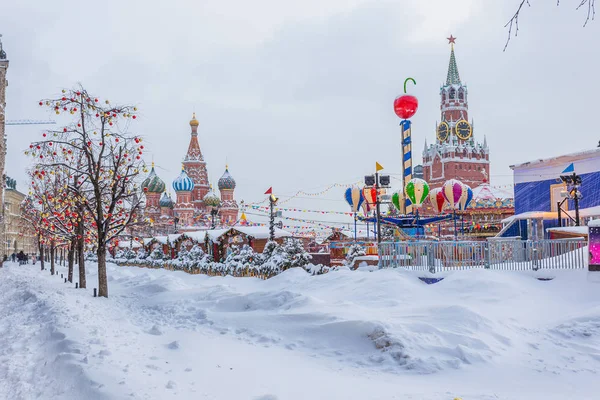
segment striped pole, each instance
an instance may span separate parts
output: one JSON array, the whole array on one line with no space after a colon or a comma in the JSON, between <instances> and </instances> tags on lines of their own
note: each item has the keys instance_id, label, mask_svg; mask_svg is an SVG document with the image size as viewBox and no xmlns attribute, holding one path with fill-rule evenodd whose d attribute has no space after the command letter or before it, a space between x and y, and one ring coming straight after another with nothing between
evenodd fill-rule
<instances>
[{"instance_id":1,"label":"striped pole","mask_svg":"<svg viewBox=\"0 0 600 400\"><path fill-rule=\"evenodd\" d=\"M402 132L403 165L403 191L407 184L412 178L412 154L411 131L411 124L410 120L403 120L400 124ZM404 197L405 214L413 214L413 207L410 201L407 197L405 192Z\"/></svg>"}]
</instances>

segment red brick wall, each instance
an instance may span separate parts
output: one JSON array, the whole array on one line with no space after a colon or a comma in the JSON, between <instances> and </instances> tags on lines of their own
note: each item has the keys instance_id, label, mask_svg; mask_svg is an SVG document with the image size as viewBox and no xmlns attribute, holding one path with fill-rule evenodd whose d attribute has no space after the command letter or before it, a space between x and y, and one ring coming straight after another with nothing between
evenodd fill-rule
<instances>
[{"instance_id":1,"label":"red brick wall","mask_svg":"<svg viewBox=\"0 0 600 400\"><path fill-rule=\"evenodd\" d=\"M476 163L471 162L467 159L463 161L449 161L443 164L438 156L436 157L431 166L424 165L424 180L427 181L432 189L442 186L444 182L450 179L458 179L472 188L475 188L484 182L485 176L489 177L489 164ZM483 174L480 168L486 171L486 175ZM442 172L442 166L444 170Z\"/></svg>"}]
</instances>

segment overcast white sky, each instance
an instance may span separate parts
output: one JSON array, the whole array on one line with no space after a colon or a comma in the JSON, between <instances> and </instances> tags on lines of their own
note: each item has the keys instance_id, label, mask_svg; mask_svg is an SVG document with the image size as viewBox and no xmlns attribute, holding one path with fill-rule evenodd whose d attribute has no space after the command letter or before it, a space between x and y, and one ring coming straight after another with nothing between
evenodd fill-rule
<instances>
[{"instance_id":1,"label":"overcast white sky","mask_svg":"<svg viewBox=\"0 0 600 400\"><path fill-rule=\"evenodd\" d=\"M445 80L450 49L445 38L451 34L458 38L455 48L461 79L469 85L470 116L474 118L474 134L479 141L486 134L491 154L491 180L493 185L512 184L511 164L593 148L600 139L597 125L600 59L600 21L591 22L583 29L584 11L574 11L578 0L555 2L536 0L522 12L519 36L512 39L507 51L502 52L508 31L503 27L517 7L519 0L418 0L374 1L367 0L241 1L207 0L158 2L105 0L101 2L21 0L3 3L0 12L0 31L10 63L8 74L7 120L53 118L37 105L39 99L59 94L60 89L81 82L90 92L117 102L138 104L142 113L133 128L146 137L148 163L153 155L159 174L168 185L177 174L189 141L189 119L195 110L200 122L199 139L209 170L210 179L215 185L227 162L237 183L236 198L248 202L261 200L269 185L283 198L301 189L314 193L334 183L352 182L371 172L377 160L391 173L401 175L399 124L391 106L406 77L414 77L418 84L410 89L421 103L413 122L414 164L420 164L424 140L433 141L435 124L439 119L439 86ZM20 190L26 191L25 169L28 162L22 152L43 128L39 126L7 126L8 146L6 174L17 179ZM348 211L339 188L323 196L295 199L285 205L300 208ZM307 214L303 218L332 219Z\"/></svg>"}]
</instances>

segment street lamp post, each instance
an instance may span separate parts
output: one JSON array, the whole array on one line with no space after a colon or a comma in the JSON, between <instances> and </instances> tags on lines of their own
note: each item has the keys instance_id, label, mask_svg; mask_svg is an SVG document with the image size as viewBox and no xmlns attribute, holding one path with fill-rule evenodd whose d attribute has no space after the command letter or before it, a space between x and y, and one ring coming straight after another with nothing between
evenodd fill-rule
<instances>
[{"instance_id":1,"label":"street lamp post","mask_svg":"<svg viewBox=\"0 0 600 400\"><path fill-rule=\"evenodd\" d=\"M388 188L390 183L390 175L384 175L380 176L378 172L384 168L378 163L376 163L376 171L374 175L365 176L365 185L373 187L375 189L375 193L374 197L376 208L375 212L376 214L376 222L377 242L380 243L381 241L381 226L380 205L382 201L380 194L380 188Z\"/></svg>"},{"instance_id":2,"label":"street lamp post","mask_svg":"<svg viewBox=\"0 0 600 400\"><path fill-rule=\"evenodd\" d=\"M270 213L269 236L271 242L275 239L275 215L274 206L275 206L278 199L271 193L269 197L270 209Z\"/></svg>"},{"instance_id":3,"label":"street lamp post","mask_svg":"<svg viewBox=\"0 0 600 400\"><path fill-rule=\"evenodd\" d=\"M582 183L581 177L579 175L578 176L572 167L570 171L568 167L564 172L572 172L572 174L562 175L561 174L560 179L566 184L567 188L565 199L558 203L558 223L560 227L562 225L561 216L562 206L564 202L570 199L573 200L575 209L575 217L574 221L576 226L580 226L579 201L582 197L581 193L579 189ZM567 212L566 214L573 220Z\"/></svg>"},{"instance_id":4,"label":"street lamp post","mask_svg":"<svg viewBox=\"0 0 600 400\"><path fill-rule=\"evenodd\" d=\"M216 227L216 217L218 214L220 206L219 205L211 207L210 213L211 215L211 223L212 221L211 229L215 229Z\"/></svg>"}]
</instances>

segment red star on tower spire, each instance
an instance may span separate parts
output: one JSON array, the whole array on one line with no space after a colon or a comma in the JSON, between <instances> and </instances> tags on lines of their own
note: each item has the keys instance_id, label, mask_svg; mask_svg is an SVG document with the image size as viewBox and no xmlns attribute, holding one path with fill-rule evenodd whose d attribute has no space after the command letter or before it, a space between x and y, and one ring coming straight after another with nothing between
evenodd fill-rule
<instances>
[{"instance_id":1,"label":"red star on tower spire","mask_svg":"<svg viewBox=\"0 0 600 400\"><path fill-rule=\"evenodd\" d=\"M452 35L446 39L449 41L449 44L455 44L456 37L453 37Z\"/></svg>"}]
</instances>

